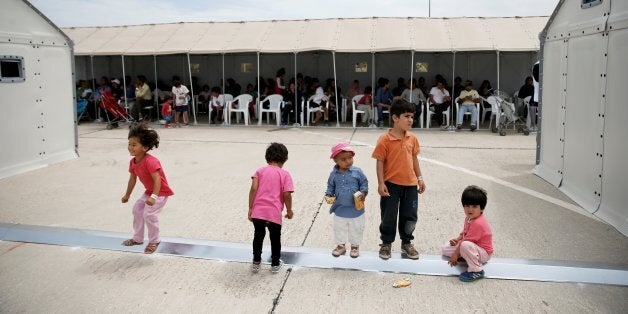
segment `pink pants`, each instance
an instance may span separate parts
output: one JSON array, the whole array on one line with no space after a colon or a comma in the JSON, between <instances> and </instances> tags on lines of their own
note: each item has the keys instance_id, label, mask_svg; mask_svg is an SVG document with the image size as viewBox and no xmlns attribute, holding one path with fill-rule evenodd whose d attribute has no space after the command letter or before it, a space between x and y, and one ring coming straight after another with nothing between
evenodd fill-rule
<instances>
[{"instance_id":1,"label":"pink pants","mask_svg":"<svg viewBox=\"0 0 628 314\"><path fill-rule=\"evenodd\" d=\"M463 241L459 243L460 249L460 254L462 258L464 258L468 265L468 272L478 272L482 270L482 265L488 261L491 257L485 250L474 243L469 241ZM447 244L442 247L442 255L449 257L451 257L456 250L457 246L451 246Z\"/></svg>"},{"instance_id":2,"label":"pink pants","mask_svg":"<svg viewBox=\"0 0 628 314\"><path fill-rule=\"evenodd\" d=\"M144 226L146 225L148 233L149 243L160 243L159 224L158 214L166 203L168 197L164 196L159 197L152 206L146 204L145 202L149 197L149 195L143 194L136 202L133 208L133 227L134 231L133 240L137 242L144 242Z\"/></svg>"}]
</instances>

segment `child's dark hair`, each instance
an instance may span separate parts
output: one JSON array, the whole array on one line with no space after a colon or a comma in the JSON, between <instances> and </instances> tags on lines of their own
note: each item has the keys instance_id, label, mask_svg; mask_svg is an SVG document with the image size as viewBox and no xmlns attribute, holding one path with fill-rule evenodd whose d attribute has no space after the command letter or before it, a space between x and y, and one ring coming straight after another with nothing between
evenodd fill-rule
<instances>
[{"instance_id":1,"label":"child's dark hair","mask_svg":"<svg viewBox=\"0 0 628 314\"><path fill-rule=\"evenodd\" d=\"M405 113L415 113L416 109L414 104L410 103L404 99L399 98L394 100L391 106L390 113L399 117L400 116Z\"/></svg>"},{"instance_id":2,"label":"child's dark hair","mask_svg":"<svg viewBox=\"0 0 628 314\"><path fill-rule=\"evenodd\" d=\"M485 207L487 202L487 192L483 189L474 185L466 187L462 194L461 201L463 206L468 205L479 205L482 211Z\"/></svg>"},{"instance_id":3,"label":"child's dark hair","mask_svg":"<svg viewBox=\"0 0 628 314\"><path fill-rule=\"evenodd\" d=\"M138 138L141 145L148 148L149 151L153 148L158 148L159 144L159 137L158 133L154 130L149 128L145 123L139 123L138 125L132 126L130 130L128 135L128 139L134 137Z\"/></svg>"},{"instance_id":4,"label":"child's dark hair","mask_svg":"<svg viewBox=\"0 0 628 314\"><path fill-rule=\"evenodd\" d=\"M280 163L282 164L286 162L288 158L288 151L285 145L280 143L277 143L273 142L267 147L265 155L265 160L266 158L267 163L274 162Z\"/></svg>"},{"instance_id":5,"label":"child's dark hair","mask_svg":"<svg viewBox=\"0 0 628 314\"><path fill-rule=\"evenodd\" d=\"M211 93L215 93L220 94L221 92L221 91L220 87L216 86L211 88Z\"/></svg>"}]
</instances>

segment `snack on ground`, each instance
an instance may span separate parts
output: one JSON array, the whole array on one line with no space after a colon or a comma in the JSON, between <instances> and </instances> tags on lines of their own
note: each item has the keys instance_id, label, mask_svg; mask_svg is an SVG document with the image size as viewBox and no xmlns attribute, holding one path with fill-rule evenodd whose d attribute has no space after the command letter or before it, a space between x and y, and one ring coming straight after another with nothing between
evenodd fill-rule
<instances>
[{"instance_id":1,"label":"snack on ground","mask_svg":"<svg viewBox=\"0 0 628 314\"><path fill-rule=\"evenodd\" d=\"M409 277L407 277L399 279L393 283L393 287L396 288L406 287L411 285L411 282Z\"/></svg>"}]
</instances>

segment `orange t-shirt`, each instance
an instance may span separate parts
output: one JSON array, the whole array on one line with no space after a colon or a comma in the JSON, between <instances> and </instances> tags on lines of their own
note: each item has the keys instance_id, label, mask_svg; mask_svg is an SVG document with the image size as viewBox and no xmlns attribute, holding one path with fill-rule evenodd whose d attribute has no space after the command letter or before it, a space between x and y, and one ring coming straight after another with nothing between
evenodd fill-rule
<instances>
[{"instance_id":1,"label":"orange t-shirt","mask_svg":"<svg viewBox=\"0 0 628 314\"><path fill-rule=\"evenodd\" d=\"M406 132L403 139L399 139L393 136L390 129L387 133L381 135L378 140L372 155L375 159L384 162L384 181L388 181L398 185L407 186L413 186L419 184L413 166L413 160L419 154L420 148L417 137L412 132Z\"/></svg>"}]
</instances>

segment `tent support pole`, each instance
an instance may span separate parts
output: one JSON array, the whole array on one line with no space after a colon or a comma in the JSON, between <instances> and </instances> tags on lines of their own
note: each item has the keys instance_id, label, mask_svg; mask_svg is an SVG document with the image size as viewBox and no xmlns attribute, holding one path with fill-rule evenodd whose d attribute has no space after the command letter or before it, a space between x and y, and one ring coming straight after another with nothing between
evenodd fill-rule
<instances>
[{"instance_id":1,"label":"tent support pole","mask_svg":"<svg viewBox=\"0 0 628 314\"><path fill-rule=\"evenodd\" d=\"M497 62L496 60L497 66L497 90L500 90L500 53L498 49L496 52Z\"/></svg>"},{"instance_id":2,"label":"tent support pole","mask_svg":"<svg viewBox=\"0 0 628 314\"><path fill-rule=\"evenodd\" d=\"M298 97L298 87L299 89L297 78L298 75L297 70L297 52L294 52L294 63L295 83L295 99L294 104L295 120L295 124L299 125L298 124L301 119L299 119L300 110L297 108L299 108ZM288 115L288 119L289 121L289 117Z\"/></svg>"},{"instance_id":3,"label":"tent support pole","mask_svg":"<svg viewBox=\"0 0 628 314\"><path fill-rule=\"evenodd\" d=\"M222 78L221 89L223 94L226 93L225 88L225 64L224 59L225 57L223 52L222 54Z\"/></svg>"},{"instance_id":4,"label":"tent support pole","mask_svg":"<svg viewBox=\"0 0 628 314\"><path fill-rule=\"evenodd\" d=\"M335 51L332 51L333 68L334 74L334 83L335 81L334 88L335 99L336 109L336 114L337 122L336 127L340 127L339 110L340 107L338 101L337 86L338 80L337 82L336 67Z\"/></svg>"},{"instance_id":5,"label":"tent support pole","mask_svg":"<svg viewBox=\"0 0 628 314\"><path fill-rule=\"evenodd\" d=\"M258 90L258 95L255 102L256 113L254 114L259 114L260 110L260 96L261 98L260 89L259 79L260 75L260 53L258 50L257 55L257 74L258 82L257 86ZM262 117L261 114L258 118L260 122L262 118ZM280 117L275 117L278 119L280 119ZM267 112L267 116L269 115Z\"/></svg>"},{"instance_id":6,"label":"tent support pole","mask_svg":"<svg viewBox=\"0 0 628 314\"><path fill-rule=\"evenodd\" d=\"M375 53L373 50L372 55L372 76L371 74L372 85L371 85L373 90L372 95L375 96L375 92L377 91L377 87L375 84ZM375 122L376 112L376 105L373 105L373 115L372 113L373 121Z\"/></svg>"},{"instance_id":7,"label":"tent support pole","mask_svg":"<svg viewBox=\"0 0 628 314\"><path fill-rule=\"evenodd\" d=\"M90 59L92 82L92 95L96 95L95 77L93 61L93 55L90 55ZM98 105L95 100L94 105L95 103L96 115L97 120L101 119L100 118L100 109Z\"/></svg>"},{"instance_id":8,"label":"tent support pole","mask_svg":"<svg viewBox=\"0 0 628 314\"><path fill-rule=\"evenodd\" d=\"M414 50L412 50L411 53L411 64L410 71L411 69L410 78L410 85L409 87L411 92L410 93L410 100L411 104L413 100L412 97L413 93L412 92L412 84L414 68Z\"/></svg>"},{"instance_id":9,"label":"tent support pole","mask_svg":"<svg viewBox=\"0 0 628 314\"><path fill-rule=\"evenodd\" d=\"M122 80L124 85L123 89L125 92L124 100L125 108L126 109L128 109L128 103L126 97L126 81L125 76L126 78L125 65L125 60L124 55L121 55L122 67Z\"/></svg>"},{"instance_id":10,"label":"tent support pole","mask_svg":"<svg viewBox=\"0 0 628 314\"><path fill-rule=\"evenodd\" d=\"M452 92L450 96L451 99L450 104L449 113L450 111L450 120L449 127L446 129L451 132L455 132L456 128L454 125L454 111L453 109L455 105L454 103L455 99L454 100L455 90L455 67L456 51L452 51Z\"/></svg>"},{"instance_id":11,"label":"tent support pole","mask_svg":"<svg viewBox=\"0 0 628 314\"><path fill-rule=\"evenodd\" d=\"M157 73L157 68L156 55L153 55L154 71L155 87L157 90L157 84L158 80ZM157 116L158 120L159 120L161 112L159 107L158 104L158 99L159 95L156 95L155 100L155 105L157 109Z\"/></svg>"},{"instance_id":12,"label":"tent support pole","mask_svg":"<svg viewBox=\"0 0 628 314\"><path fill-rule=\"evenodd\" d=\"M194 125L197 125L196 110L196 106L194 98L194 89L192 81L192 72L190 60L190 55L188 52L187 54L188 69L189 75L190 89L191 93L190 98L192 105L192 111L194 119Z\"/></svg>"}]
</instances>

